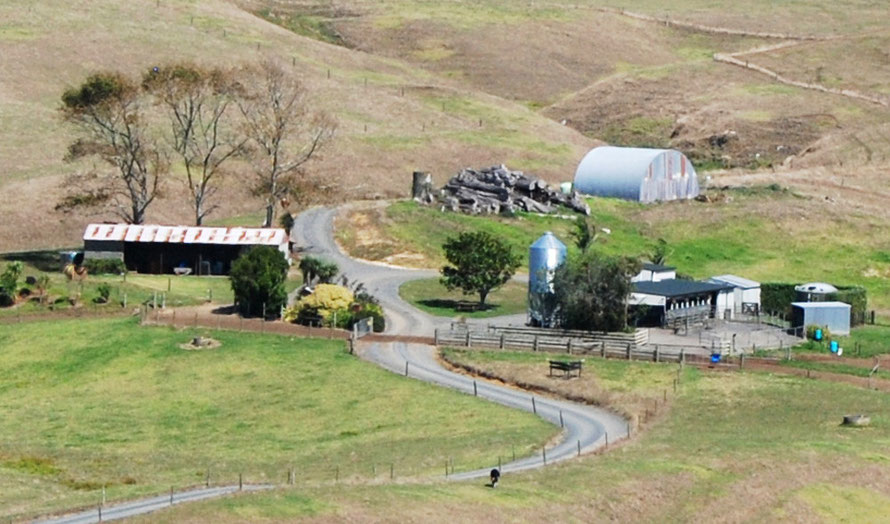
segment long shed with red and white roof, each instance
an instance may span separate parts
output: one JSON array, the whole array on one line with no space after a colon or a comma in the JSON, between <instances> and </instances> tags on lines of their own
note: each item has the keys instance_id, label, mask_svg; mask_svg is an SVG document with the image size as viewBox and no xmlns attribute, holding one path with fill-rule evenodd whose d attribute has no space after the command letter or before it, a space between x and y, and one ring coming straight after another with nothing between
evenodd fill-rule
<instances>
[{"instance_id":1,"label":"long shed with red and white roof","mask_svg":"<svg viewBox=\"0 0 890 524\"><path fill-rule=\"evenodd\" d=\"M263 245L276 247L290 261L288 235L283 228L209 227L117 224L89 224L86 229L83 238L84 242L85 258L114 258L123 260L128 269L142 273L174 273L175 268L190 268L194 274L228 274L232 262L242 253L251 247Z\"/></svg>"}]
</instances>

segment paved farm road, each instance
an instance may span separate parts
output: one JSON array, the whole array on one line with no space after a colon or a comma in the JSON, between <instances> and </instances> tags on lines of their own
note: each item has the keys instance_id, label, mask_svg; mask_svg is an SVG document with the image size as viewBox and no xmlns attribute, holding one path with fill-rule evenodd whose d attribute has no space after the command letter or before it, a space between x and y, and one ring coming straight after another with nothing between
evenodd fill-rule
<instances>
[{"instance_id":1,"label":"paved farm road","mask_svg":"<svg viewBox=\"0 0 890 524\"><path fill-rule=\"evenodd\" d=\"M554 399L536 397L534 403L530 394L472 378L446 370L437 360L435 348L424 344L388 343L371 343L359 344L359 356L392 371L403 375L407 363L409 377L414 378L469 394L477 393L479 397L513 408L531 412L535 410L538 416L564 429L560 442L544 450L542 454L502 465L502 471L506 473L541 467L548 464L574 457L580 452L592 451L606 444L624 438L627 434L627 425L624 419L605 410ZM427 270L410 270L354 260L343 254L336 245L333 235L333 218L336 211L328 208L314 208L303 213L296 219L291 238L304 252L325 257L337 263L342 273L350 279L363 282L368 291L380 300L387 314L387 333L399 335L432 336L435 328L448 325L451 320L431 316L409 305L399 297L398 290L401 284L412 279L436 277L438 272ZM170 494L106 506L102 510L102 520L116 520L163 509L171 506ZM222 486L173 493L173 504L209 499L238 492L238 486ZM39 522L58 524L83 524L99 522L98 508ZM524 314L479 321L483 323L522 324L526 318ZM452 474L449 480L464 480L488 476L489 469ZM244 485L244 491L264 490L273 487L262 485Z\"/></svg>"},{"instance_id":2,"label":"paved farm road","mask_svg":"<svg viewBox=\"0 0 890 524\"><path fill-rule=\"evenodd\" d=\"M337 246L333 237L333 225L334 209L315 208L300 215L293 229L292 240L308 253L325 257L336 262L349 279L364 282L369 291L379 299L387 314L387 333L393 334L431 337L436 327L448 325L450 320L431 316L412 307L399 297L398 289L401 284L411 279L435 277L438 272L427 270L408 270L354 260L344 255ZM579 447L582 452L591 451L606 444L606 438L612 443L627 436L627 424L624 419L605 410L564 401L536 398L533 406L530 394L482 381L476 381L476 390L479 396L506 406L531 412L535 409L538 415L556 425L564 425L563 440L545 451L547 464L577 456ZM384 343L373 342L359 345L360 356L394 372L404 374L407 362L408 376L470 394L474 393L474 380L470 377L449 371L442 367L436 357L435 348L424 344ZM544 453L502 465L505 473L544 466ZM480 320L485 323L523 324L525 315ZM488 475L489 469L453 475L451 479L458 480Z\"/></svg>"}]
</instances>

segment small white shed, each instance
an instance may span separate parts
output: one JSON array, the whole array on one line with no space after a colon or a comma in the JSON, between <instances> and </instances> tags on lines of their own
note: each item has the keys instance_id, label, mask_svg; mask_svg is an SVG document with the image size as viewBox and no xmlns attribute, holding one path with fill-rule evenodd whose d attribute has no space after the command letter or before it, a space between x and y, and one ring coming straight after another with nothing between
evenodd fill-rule
<instances>
[{"instance_id":1,"label":"small white shed","mask_svg":"<svg viewBox=\"0 0 890 524\"><path fill-rule=\"evenodd\" d=\"M761 283L734 275L727 274L711 277L709 282L731 286L733 290L732 297L732 302L723 305L725 310L731 310L731 316L733 317L737 314L757 314L760 312L761 296Z\"/></svg>"}]
</instances>

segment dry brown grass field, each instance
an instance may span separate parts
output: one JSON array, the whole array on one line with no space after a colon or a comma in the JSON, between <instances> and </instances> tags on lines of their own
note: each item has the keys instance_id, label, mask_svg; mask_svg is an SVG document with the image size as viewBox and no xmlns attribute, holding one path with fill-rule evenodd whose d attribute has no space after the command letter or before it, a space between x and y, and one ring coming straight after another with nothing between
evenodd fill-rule
<instances>
[{"instance_id":1,"label":"dry brown grass field","mask_svg":"<svg viewBox=\"0 0 890 524\"><path fill-rule=\"evenodd\" d=\"M62 2L31 0L0 5L0 198L0 251L76 245L85 222L115 218L108 214L54 212L68 174L92 166L66 164L62 159L73 133L57 115L61 92L97 69L115 69L135 75L155 64L187 59L209 64L235 65L272 57L290 63L314 94L316 104L334 114L340 124L336 140L309 169L331 180L334 199L404 196L412 169L431 170L439 182L463 166L503 163L558 181L570 179L585 149L598 142L681 147L707 167L731 166L732 171L712 171L715 180L733 183L764 178L878 210L890 159L886 106L779 84L764 75L713 61L713 53L735 53L777 43L776 39L714 32L710 27L824 38L742 56L790 78L889 98L886 9L868 0L810 1L780 6L761 0L737 3L690 0L681 3L561 0L517 4L506 0L422 2L407 0L263 0L188 2L184 0L116 2L111 0ZM261 204L245 191L243 166L226 181L216 220L255 214ZM148 220L165 223L187 221L189 216L180 176L171 176L164 197L149 209ZM681 27L628 16L619 9L702 28ZM732 137L716 147L714 137Z\"/></svg>"}]
</instances>

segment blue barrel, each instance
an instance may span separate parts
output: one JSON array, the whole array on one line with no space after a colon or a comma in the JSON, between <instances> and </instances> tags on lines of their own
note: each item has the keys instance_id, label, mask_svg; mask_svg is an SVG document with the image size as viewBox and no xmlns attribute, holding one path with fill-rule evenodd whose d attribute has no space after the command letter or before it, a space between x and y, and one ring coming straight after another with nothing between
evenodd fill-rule
<instances>
[{"instance_id":1,"label":"blue barrel","mask_svg":"<svg viewBox=\"0 0 890 524\"><path fill-rule=\"evenodd\" d=\"M838 352L839 345L837 341L833 340L830 343L830 350L833 354Z\"/></svg>"}]
</instances>

